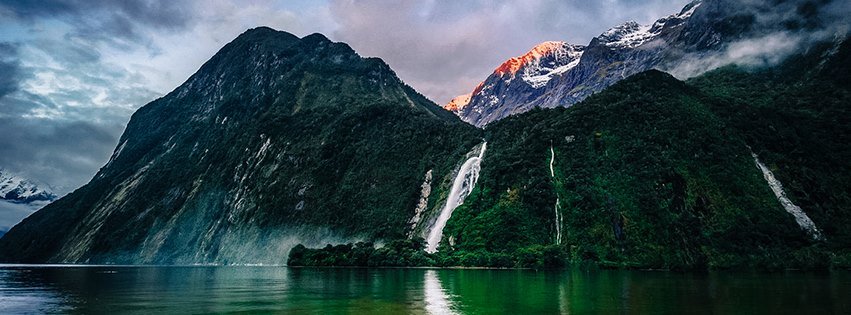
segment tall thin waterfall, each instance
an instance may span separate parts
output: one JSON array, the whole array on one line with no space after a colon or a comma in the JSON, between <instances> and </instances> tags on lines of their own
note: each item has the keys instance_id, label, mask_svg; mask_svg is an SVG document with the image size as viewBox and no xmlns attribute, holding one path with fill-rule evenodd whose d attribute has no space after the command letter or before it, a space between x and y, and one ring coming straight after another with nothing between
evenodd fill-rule
<instances>
[{"instance_id":1,"label":"tall thin waterfall","mask_svg":"<svg viewBox=\"0 0 851 315\"><path fill-rule=\"evenodd\" d=\"M801 228L808 232L813 239L818 240L822 239L821 233L810 218L805 214L801 208L794 204L792 202L786 195L780 182L775 178L773 174L764 164L760 162L756 154L751 151L751 154L757 167L762 171L765 179L774 193L776 197L786 211L794 216L795 220Z\"/></svg>"},{"instance_id":2,"label":"tall thin waterfall","mask_svg":"<svg viewBox=\"0 0 851 315\"><path fill-rule=\"evenodd\" d=\"M556 201L554 208L555 217L556 235L556 244L560 244L562 239L561 232L562 218L561 214L559 210L559 201L558 195ZM551 158L549 166L551 172L551 176L555 181L554 170L554 166L553 168L554 160L555 156L553 148L551 144L550 150L551 154Z\"/></svg>"},{"instance_id":3,"label":"tall thin waterfall","mask_svg":"<svg viewBox=\"0 0 851 315\"><path fill-rule=\"evenodd\" d=\"M487 143L483 142L479 155L470 158L466 160L459 170L454 180L449 194L437 220L429 232L426 251L432 253L437 252L437 247L442 238L445 226L455 208L462 204L464 200L470 193L473 189L477 181L479 174L481 162L486 149Z\"/></svg>"}]
</instances>

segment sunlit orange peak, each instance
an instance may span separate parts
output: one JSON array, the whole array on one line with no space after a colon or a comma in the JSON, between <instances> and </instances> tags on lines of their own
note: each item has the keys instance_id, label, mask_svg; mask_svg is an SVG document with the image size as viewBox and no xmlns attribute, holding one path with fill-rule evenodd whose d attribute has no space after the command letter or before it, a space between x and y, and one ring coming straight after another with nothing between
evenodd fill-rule
<instances>
[{"instance_id":1,"label":"sunlit orange peak","mask_svg":"<svg viewBox=\"0 0 851 315\"><path fill-rule=\"evenodd\" d=\"M499 66L495 71L498 75L503 76L507 74L515 74L524 66L530 62L541 58L548 55L564 46L566 42L556 41L548 41L537 45L524 55L511 58Z\"/></svg>"},{"instance_id":2,"label":"sunlit orange peak","mask_svg":"<svg viewBox=\"0 0 851 315\"><path fill-rule=\"evenodd\" d=\"M450 111L456 112L462 109L467 106L470 102L473 95L477 94L482 88L484 82L480 82L474 90L470 93L458 96L452 99L450 102L443 106L446 109Z\"/></svg>"},{"instance_id":3,"label":"sunlit orange peak","mask_svg":"<svg viewBox=\"0 0 851 315\"><path fill-rule=\"evenodd\" d=\"M467 105L469 104L472 94L463 94L465 95L460 95L452 99L449 103L444 106L444 108L450 111L457 111L463 108Z\"/></svg>"}]
</instances>

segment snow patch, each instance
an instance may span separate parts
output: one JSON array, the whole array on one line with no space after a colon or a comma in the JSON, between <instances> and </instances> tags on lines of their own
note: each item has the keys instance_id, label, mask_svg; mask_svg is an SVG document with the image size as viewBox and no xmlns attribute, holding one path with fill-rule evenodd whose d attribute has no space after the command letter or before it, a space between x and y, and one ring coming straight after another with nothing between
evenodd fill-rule
<instances>
[{"instance_id":1,"label":"snow patch","mask_svg":"<svg viewBox=\"0 0 851 315\"><path fill-rule=\"evenodd\" d=\"M14 174L10 172L0 169L0 199L17 203L27 203L38 200L45 201L51 201L57 197L49 188L42 188L36 183L30 180Z\"/></svg>"}]
</instances>

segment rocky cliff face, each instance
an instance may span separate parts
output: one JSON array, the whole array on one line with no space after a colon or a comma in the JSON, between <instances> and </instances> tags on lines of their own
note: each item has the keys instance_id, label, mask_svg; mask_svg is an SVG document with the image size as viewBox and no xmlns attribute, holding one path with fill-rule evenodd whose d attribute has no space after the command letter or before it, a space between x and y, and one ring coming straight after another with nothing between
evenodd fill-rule
<instances>
[{"instance_id":1,"label":"rocky cliff face","mask_svg":"<svg viewBox=\"0 0 851 315\"><path fill-rule=\"evenodd\" d=\"M440 197L442 181L469 149L482 140L476 130L403 84L382 60L360 57L348 46L315 34L301 38L263 27L247 31L217 53L180 87L135 112L109 161L90 183L30 216L0 239L0 257L7 261L30 262L123 263L284 263L288 249L296 243L316 244L365 238L374 239L404 237L408 232L407 222L419 206L423 174L434 173L434 193L426 202L433 207Z\"/></svg>"}]
</instances>

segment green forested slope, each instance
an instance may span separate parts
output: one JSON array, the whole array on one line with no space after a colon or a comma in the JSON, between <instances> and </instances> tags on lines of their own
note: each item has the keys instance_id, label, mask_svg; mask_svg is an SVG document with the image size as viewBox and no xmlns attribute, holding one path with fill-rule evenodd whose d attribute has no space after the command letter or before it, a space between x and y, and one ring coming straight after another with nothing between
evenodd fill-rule
<instances>
[{"instance_id":1,"label":"green forested slope","mask_svg":"<svg viewBox=\"0 0 851 315\"><path fill-rule=\"evenodd\" d=\"M848 267L849 263L849 219L851 113L849 109L849 44L842 40L817 46L770 68L723 68L684 82L654 70L628 78L570 108L536 110L495 122L485 130L488 146L477 187L449 219L439 253L423 256L417 252L422 242L392 243L367 262L371 265L386 264L387 251L402 257L389 265L444 265L545 267L573 263L591 263L603 266L684 269L725 268L803 268ZM787 196L807 214L823 234L818 241L803 231L779 202L752 158L753 151L784 186ZM328 248L321 250L300 249L294 264L352 264L347 247ZM364 252L368 244L360 244L359 251ZM557 240L557 223L562 237Z\"/></svg>"}]
</instances>

